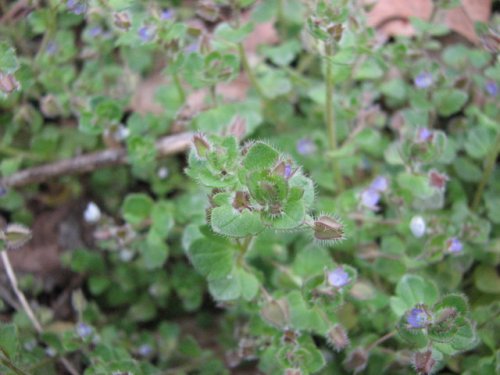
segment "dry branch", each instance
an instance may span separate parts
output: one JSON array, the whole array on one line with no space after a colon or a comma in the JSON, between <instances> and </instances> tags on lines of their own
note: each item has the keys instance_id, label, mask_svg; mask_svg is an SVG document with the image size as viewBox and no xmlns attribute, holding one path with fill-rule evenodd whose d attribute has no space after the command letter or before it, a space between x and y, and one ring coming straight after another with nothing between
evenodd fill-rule
<instances>
[{"instance_id":1,"label":"dry branch","mask_svg":"<svg viewBox=\"0 0 500 375\"><path fill-rule=\"evenodd\" d=\"M22 170L10 176L0 179L0 185L7 188L24 186L30 184L43 182L61 176L91 172L98 169L111 166L123 164L127 163L127 153L125 148L117 148L78 156L73 158ZM156 146L158 157L162 157L182 152L188 148L192 138L192 132L186 132L164 137L157 141Z\"/></svg>"}]
</instances>

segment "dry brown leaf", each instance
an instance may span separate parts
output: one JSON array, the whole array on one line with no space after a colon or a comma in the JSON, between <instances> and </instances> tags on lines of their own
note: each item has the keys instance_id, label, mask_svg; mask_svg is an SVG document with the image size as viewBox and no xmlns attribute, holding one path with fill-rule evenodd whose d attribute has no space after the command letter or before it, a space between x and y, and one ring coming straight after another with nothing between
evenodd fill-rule
<instances>
[{"instance_id":1,"label":"dry brown leaf","mask_svg":"<svg viewBox=\"0 0 500 375\"><path fill-rule=\"evenodd\" d=\"M428 20L432 13L433 5L431 0L379 0L375 5L368 15L368 24L379 29L383 33L390 36L399 35L404 35L409 36L414 34L414 30L409 21L409 17L416 17ZM477 43L478 39L474 29L474 21L487 22L491 14L491 0L462 0L462 6L445 12L437 19L443 19L449 28L463 36L473 43Z\"/></svg>"}]
</instances>

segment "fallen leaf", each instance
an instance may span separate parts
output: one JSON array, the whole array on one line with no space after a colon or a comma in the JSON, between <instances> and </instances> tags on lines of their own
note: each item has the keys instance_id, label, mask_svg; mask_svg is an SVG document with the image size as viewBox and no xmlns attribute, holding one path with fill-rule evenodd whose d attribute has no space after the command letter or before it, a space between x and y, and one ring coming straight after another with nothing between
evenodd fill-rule
<instances>
[{"instance_id":1,"label":"fallen leaf","mask_svg":"<svg viewBox=\"0 0 500 375\"><path fill-rule=\"evenodd\" d=\"M429 20L432 14L433 4L431 0L379 0L368 14L368 24L383 33L390 36L401 35L410 36L414 34L414 30L409 21L409 17L417 17L425 20ZM460 7L445 11L438 15L436 19L442 19L445 24L452 30L458 33L474 43L478 43L479 40L474 29L474 22L478 21L487 22L491 14L491 0L462 0L462 4Z\"/></svg>"}]
</instances>

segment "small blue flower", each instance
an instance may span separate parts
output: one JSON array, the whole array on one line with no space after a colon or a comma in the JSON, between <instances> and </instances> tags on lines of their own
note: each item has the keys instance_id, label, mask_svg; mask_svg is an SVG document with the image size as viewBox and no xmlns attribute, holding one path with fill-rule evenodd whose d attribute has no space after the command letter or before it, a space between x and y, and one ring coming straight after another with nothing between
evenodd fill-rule
<instances>
[{"instance_id":1,"label":"small blue flower","mask_svg":"<svg viewBox=\"0 0 500 375\"><path fill-rule=\"evenodd\" d=\"M146 25L142 27L138 30L138 34L142 41L146 43L152 41L156 35L156 27L152 25Z\"/></svg>"},{"instance_id":2,"label":"small blue flower","mask_svg":"<svg viewBox=\"0 0 500 375\"><path fill-rule=\"evenodd\" d=\"M142 344L138 349L138 354L143 357L149 357L153 352L153 348L148 344Z\"/></svg>"},{"instance_id":3,"label":"small blue flower","mask_svg":"<svg viewBox=\"0 0 500 375\"><path fill-rule=\"evenodd\" d=\"M284 170L284 175L285 179L289 179L291 176L293 171L292 170L292 166L290 164L286 164Z\"/></svg>"},{"instance_id":4,"label":"small blue flower","mask_svg":"<svg viewBox=\"0 0 500 375\"><path fill-rule=\"evenodd\" d=\"M349 274L345 271L343 267L339 267L327 273L327 277L328 283L332 286L337 288L341 288L345 286L350 283L350 281Z\"/></svg>"},{"instance_id":5,"label":"small blue flower","mask_svg":"<svg viewBox=\"0 0 500 375\"><path fill-rule=\"evenodd\" d=\"M416 87L420 89L424 89L429 87L432 85L433 81L433 77L431 73L427 72L423 72L419 74L414 78L414 83Z\"/></svg>"},{"instance_id":6,"label":"small blue flower","mask_svg":"<svg viewBox=\"0 0 500 375\"><path fill-rule=\"evenodd\" d=\"M296 145L296 149L299 154L304 155L310 155L316 152L317 149L316 145L311 139L307 138L302 138L297 141Z\"/></svg>"},{"instance_id":7,"label":"small blue flower","mask_svg":"<svg viewBox=\"0 0 500 375\"><path fill-rule=\"evenodd\" d=\"M199 47L199 40L196 40L196 41L192 43L185 47L185 52L188 53L194 53L198 51Z\"/></svg>"},{"instance_id":8,"label":"small blue flower","mask_svg":"<svg viewBox=\"0 0 500 375\"><path fill-rule=\"evenodd\" d=\"M102 34L103 30L101 26L94 26L96 27L92 27L88 32L88 35L93 38L94 38Z\"/></svg>"},{"instance_id":9,"label":"small blue flower","mask_svg":"<svg viewBox=\"0 0 500 375\"><path fill-rule=\"evenodd\" d=\"M417 142L422 142L420 143L427 142L433 141L432 140L434 135L433 134L432 130L431 130L427 128L419 128L417 132Z\"/></svg>"},{"instance_id":10,"label":"small blue flower","mask_svg":"<svg viewBox=\"0 0 500 375\"><path fill-rule=\"evenodd\" d=\"M85 323L81 322L79 322L76 327L76 332L79 337L83 339L84 339L92 335L93 331L93 328Z\"/></svg>"},{"instance_id":11,"label":"small blue flower","mask_svg":"<svg viewBox=\"0 0 500 375\"><path fill-rule=\"evenodd\" d=\"M422 307L415 307L412 309L407 313L406 320L410 327L415 329L424 328L427 323L429 322L430 318L430 317L426 310Z\"/></svg>"},{"instance_id":12,"label":"small blue flower","mask_svg":"<svg viewBox=\"0 0 500 375\"><path fill-rule=\"evenodd\" d=\"M66 6L70 12L76 15L80 15L85 13L87 9L87 5L84 1L80 0L67 0Z\"/></svg>"},{"instance_id":13,"label":"small blue flower","mask_svg":"<svg viewBox=\"0 0 500 375\"><path fill-rule=\"evenodd\" d=\"M485 88L486 92L491 96L496 97L498 94L498 86L496 82L491 80L487 82L486 81Z\"/></svg>"},{"instance_id":14,"label":"small blue flower","mask_svg":"<svg viewBox=\"0 0 500 375\"><path fill-rule=\"evenodd\" d=\"M456 237L453 237L447 240L447 250L452 253L458 253L462 251L463 249L463 245L461 241Z\"/></svg>"},{"instance_id":15,"label":"small blue flower","mask_svg":"<svg viewBox=\"0 0 500 375\"><path fill-rule=\"evenodd\" d=\"M361 204L365 207L373 211L378 211L380 207L378 205L379 202L381 197L380 193L376 190L371 188L368 188L361 193Z\"/></svg>"},{"instance_id":16,"label":"small blue flower","mask_svg":"<svg viewBox=\"0 0 500 375\"><path fill-rule=\"evenodd\" d=\"M383 176L377 176L372 182L370 185L370 189L372 189L378 192L384 192L388 189L389 183L387 178Z\"/></svg>"},{"instance_id":17,"label":"small blue flower","mask_svg":"<svg viewBox=\"0 0 500 375\"><path fill-rule=\"evenodd\" d=\"M174 11L170 9L166 9L161 12L160 19L164 21L173 19L175 15L175 13Z\"/></svg>"},{"instance_id":18,"label":"small blue flower","mask_svg":"<svg viewBox=\"0 0 500 375\"><path fill-rule=\"evenodd\" d=\"M50 41L47 43L46 52L47 54L52 55L56 54L59 49L59 48L58 44L54 41Z\"/></svg>"}]
</instances>

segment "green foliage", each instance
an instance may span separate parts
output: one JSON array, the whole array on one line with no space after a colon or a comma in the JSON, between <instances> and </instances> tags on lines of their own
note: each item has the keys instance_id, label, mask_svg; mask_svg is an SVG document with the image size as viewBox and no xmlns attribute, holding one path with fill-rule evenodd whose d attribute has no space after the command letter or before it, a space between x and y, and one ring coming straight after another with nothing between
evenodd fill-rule
<instances>
[{"instance_id":1,"label":"green foliage","mask_svg":"<svg viewBox=\"0 0 500 375\"><path fill-rule=\"evenodd\" d=\"M206 1L202 2L95 0L31 2L27 8L11 1L0 4L0 209L4 224L0 229L0 252L12 258L18 280L2 287L0 338L0 374L58 374L68 360L80 374L225 374L242 371L267 374L436 373L443 370L466 374L491 374L498 368L499 259L500 187L497 163L500 146L498 94L500 67L495 51L495 15L490 24L475 23L478 43L466 45L446 36L454 32L437 17L429 19L409 18L414 35L379 40L376 30L368 26L370 6L347 0ZM79 174L45 178L46 167L36 169L25 184L23 170L76 157ZM437 15L461 5L458 0L434 0ZM38 333L19 296L22 291L43 328ZM193 134L190 151L184 156L187 137Z\"/></svg>"}]
</instances>

